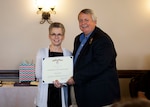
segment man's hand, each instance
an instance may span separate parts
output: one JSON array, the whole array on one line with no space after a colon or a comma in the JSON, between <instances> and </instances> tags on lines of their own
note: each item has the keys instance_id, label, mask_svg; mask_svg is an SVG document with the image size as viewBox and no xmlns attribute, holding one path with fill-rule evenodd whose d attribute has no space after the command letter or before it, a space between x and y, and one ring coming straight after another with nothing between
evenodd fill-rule
<instances>
[{"instance_id":1,"label":"man's hand","mask_svg":"<svg viewBox=\"0 0 150 107\"><path fill-rule=\"evenodd\" d=\"M67 82L67 84L72 85L76 84L75 83L74 79L71 77Z\"/></svg>"}]
</instances>

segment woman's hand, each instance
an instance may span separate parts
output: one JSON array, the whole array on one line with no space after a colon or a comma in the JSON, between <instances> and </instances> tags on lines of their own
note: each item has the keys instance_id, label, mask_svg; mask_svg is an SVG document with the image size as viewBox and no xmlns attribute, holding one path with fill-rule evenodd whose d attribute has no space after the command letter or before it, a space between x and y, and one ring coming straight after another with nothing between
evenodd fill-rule
<instances>
[{"instance_id":1,"label":"woman's hand","mask_svg":"<svg viewBox=\"0 0 150 107\"><path fill-rule=\"evenodd\" d=\"M62 85L58 80L54 80L56 81L53 81L55 87L57 88L61 88L62 86Z\"/></svg>"}]
</instances>

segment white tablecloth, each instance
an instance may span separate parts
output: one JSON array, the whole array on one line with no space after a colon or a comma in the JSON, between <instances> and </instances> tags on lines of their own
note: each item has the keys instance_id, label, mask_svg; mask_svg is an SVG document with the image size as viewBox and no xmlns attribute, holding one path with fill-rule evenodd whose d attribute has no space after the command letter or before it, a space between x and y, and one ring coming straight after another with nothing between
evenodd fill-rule
<instances>
[{"instance_id":1,"label":"white tablecloth","mask_svg":"<svg viewBox=\"0 0 150 107\"><path fill-rule=\"evenodd\" d=\"M25 86L27 87L0 87L0 107L35 107L34 102L37 92L37 87Z\"/></svg>"}]
</instances>

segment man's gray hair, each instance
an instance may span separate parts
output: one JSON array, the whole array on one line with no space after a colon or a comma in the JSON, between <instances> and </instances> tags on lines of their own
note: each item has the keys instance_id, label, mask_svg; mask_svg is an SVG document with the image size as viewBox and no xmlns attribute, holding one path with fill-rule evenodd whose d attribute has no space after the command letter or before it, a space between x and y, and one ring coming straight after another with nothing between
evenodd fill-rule
<instances>
[{"instance_id":1,"label":"man's gray hair","mask_svg":"<svg viewBox=\"0 0 150 107\"><path fill-rule=\"evenodd\" d=\"M95 15L93 10L91 9L85 9L81 10L78 16L79 18L80 13L89 14L92 16L93 21L97 21L97 19L96 15Z\"/></svg>"}]
</instances>

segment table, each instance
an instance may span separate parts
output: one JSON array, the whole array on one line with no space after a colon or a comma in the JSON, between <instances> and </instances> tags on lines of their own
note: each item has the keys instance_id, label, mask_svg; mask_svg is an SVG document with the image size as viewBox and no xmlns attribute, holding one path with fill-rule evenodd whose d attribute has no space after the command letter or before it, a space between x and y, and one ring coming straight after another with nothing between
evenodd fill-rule
<instances>
[{"instance_id":1,"label":"table","mask_svg":"<svg viewBox=\"0 0 150 107\"><path fill-rule=\"evenodd\" d=\"M37 93L37 86L24 86L18 87L18 86L16 87L0 87L0 107L36 107L34 103L35 102L35 98Z\"/></svg>"}]
</instances>

